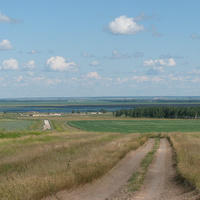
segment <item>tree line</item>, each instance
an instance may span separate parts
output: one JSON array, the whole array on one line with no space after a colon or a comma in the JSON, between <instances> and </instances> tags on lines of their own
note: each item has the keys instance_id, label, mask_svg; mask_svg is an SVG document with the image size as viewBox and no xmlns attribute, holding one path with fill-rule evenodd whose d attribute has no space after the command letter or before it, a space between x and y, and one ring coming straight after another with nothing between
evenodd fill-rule
<instances>
[{"instance_id":1,"label":"tree line","mask_svg":"<svg viewBox=\"0 0 200 200\"><path fill-rule=\"evenodd\" d=\"M126 116L138 118L142 117L149 118L167 118L186 119L195 119L200 117L200 107L179 107L161 106L155 106L151 107L140 107L132 109L125 109L117 110L112 114L117 117L124 116Z\"/></svg>"}]
</instances>

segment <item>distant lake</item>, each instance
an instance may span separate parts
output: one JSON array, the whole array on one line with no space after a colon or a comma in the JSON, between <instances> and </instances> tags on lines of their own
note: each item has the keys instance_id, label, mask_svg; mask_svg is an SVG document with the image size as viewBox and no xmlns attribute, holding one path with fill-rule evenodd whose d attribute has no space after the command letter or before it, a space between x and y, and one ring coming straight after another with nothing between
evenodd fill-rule
<instances>
[{"instance_id":1,"label":"distant lake","mask_svg":"<svg viewBox=\"0 0 200 200\"><path fill-rule=\"evenodd\" d=\"M35 112L46 113L70 113L73 111L72 110L83 112L98 112L102 109L108 110L106 111L108 112L112 112L121 109L130 109L138 107L142 107L159 106L170 106L189 107L193 106L195 107L200 106L200 104L169 104L171 105L163 104L133 104L127 105L129 104L125 104L123 105L79 105L57 106L0 106L0 112L17 113Z\"/></svg>"}]
</instances>

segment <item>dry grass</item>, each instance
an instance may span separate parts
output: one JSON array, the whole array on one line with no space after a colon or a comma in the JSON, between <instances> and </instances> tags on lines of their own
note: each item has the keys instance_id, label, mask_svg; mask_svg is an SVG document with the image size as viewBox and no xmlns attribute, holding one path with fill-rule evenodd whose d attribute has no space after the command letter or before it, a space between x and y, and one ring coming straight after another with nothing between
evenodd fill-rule
<instances>
[{"instance_id":1,"label":"dry grass","mask_svg":"<svg viewBox=\"0 0 200 200\"><path fill-rule=\"evenodd\" d=\"M1 199L29 200L40 199L48 195L54 194L58 191L64 189L69 189L93 180L100 177L110 169L123 157L132 149L136 149L147 140L147 137L138 134L128 135L112 133L111 134L105 133L91 133L70 129L69 128L68 133L58 132L53 133L53 132L36 136L32 135L15 139L0 139L0 195Z\"/></svg>"},{"instance_id":2,"label":"dry grass","mask_svg":"<svg viewBox=\"0 0 200 200\"><path fill-rule=\"evenodd\" d=\"M175 149L177 158L177 167L178 173L192 185L195 186L200 192L200 133L170 133L169 135L172 143Z\"/></svg>"}]
</instances>

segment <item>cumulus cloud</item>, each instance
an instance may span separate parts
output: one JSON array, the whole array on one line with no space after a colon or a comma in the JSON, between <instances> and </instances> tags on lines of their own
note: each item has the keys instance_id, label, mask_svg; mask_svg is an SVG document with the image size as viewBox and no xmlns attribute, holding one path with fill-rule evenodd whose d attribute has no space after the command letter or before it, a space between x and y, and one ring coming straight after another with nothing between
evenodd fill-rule
<instances>
[{"instance_id":1,"label":"cumulus cloud","mask_svg":"<svg viewBox=\"0 0 200 200\"><path fill-rule=\"evenodd\" d=\"M160 66L167 67L171 67L176 65L176 63L173 58L168 58L170 59L167 59L163 60L165 59L151 60L153 59L143 61L143 66L151 67Z\"/></svg>"},{"instance_id":2,"label":"cumulus cloud","mask_svg":"<svg viewBox=\"0 0 200 200\"><path fill-rule=\"evenodd\" d=\"M0 44L0 50L9 50L13 49L13 48L9 40L5 39L1 41Z\"/></svg>"},{"instance_id":3,"label":"cumulus cloud","mask_svg":"<svg viewBox=\"0 0 200 200\"><path fill-rule=\"evenodd\" d=\"M14 24L22 22L21 20L18 20L10 18L5 15L3 15L0 11L0 23L9 23Z\"/></svg>"},{"instance_id":4,"label":"cumulus cloud","mask_svg":"<svg viewBox=\"0 0 200 200\"><path fill-rule=\"evenodd\" d=\"M129 35L133 35L141 31L145 30L143 25L140 25L135 22L134 18L128 18L127 16L123 15L119 17L114 20L115 21L110 22L107 28L111 33L116 34Z\"/></svg>"},{"instance_id":5,"label":"cumulus cloud","mask_svg":"<svg viewBox=\"0 0 200 200\"><path fill-rule=\"evenodd\" d=\"M12 58L8 60L5 60L3 63L3 69L6 70L18 70L19 69L19 65L18 61Z\"/></svg>"},{"instance_id":6,"label":"cumulus cloud","mask_svg":"<svg viewBox=\"0 0 200 200\"><path fill-rule=\"evenodd\" d=\"M90 72L86 74L85 77L85 78L96 79L101 79L101 78L98 74L97 72Z\"/></svg>"},{"instance_id":7,"label":"cumulus cloud","mask_svg":"<svg viewBox=\"0 0 200 200\"><path fill-rule=\"evenodd\" d=\"M78 71L77 66L76 68L76 63L72 62L66 62L66 61L63 57L57 56L56 57L52 57L49 59L48 59L46 64L48 65L50 70L57 71L74 71L74 72Z\"/></svg>"},{"instance_id":8,"label":"cumulus cloud","mask_svg":"<svg viewBox=\"0 0 200 200\"><path fill-rule=\"evenodd\" d=\"M28 63L24 63L23 65L25 69L31 70L35 68L35 61L34 60L30 60Z\"/></svg>"}]
</instances>

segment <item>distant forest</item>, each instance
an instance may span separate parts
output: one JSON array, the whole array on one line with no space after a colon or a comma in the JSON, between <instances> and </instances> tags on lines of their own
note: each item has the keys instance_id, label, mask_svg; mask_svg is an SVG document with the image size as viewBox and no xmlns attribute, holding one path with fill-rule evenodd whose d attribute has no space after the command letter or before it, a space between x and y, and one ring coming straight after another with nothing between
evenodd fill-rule
<instances>
[{"instance_id":1,"label":"distant forest","mask_svg":"<svg viewBox=\"0 0 200 200\"><path fill-rule=\"evenodd\" d=\"M140 107L133 109L123 109L113 112L113 115L117 117L123 116L127 116L137 118L143 117L148 118L167 118L186 119L195 119L200 118L200 107L178 107L160 106L154 106L152 107Z\"/></svg>"}]
</instances>

